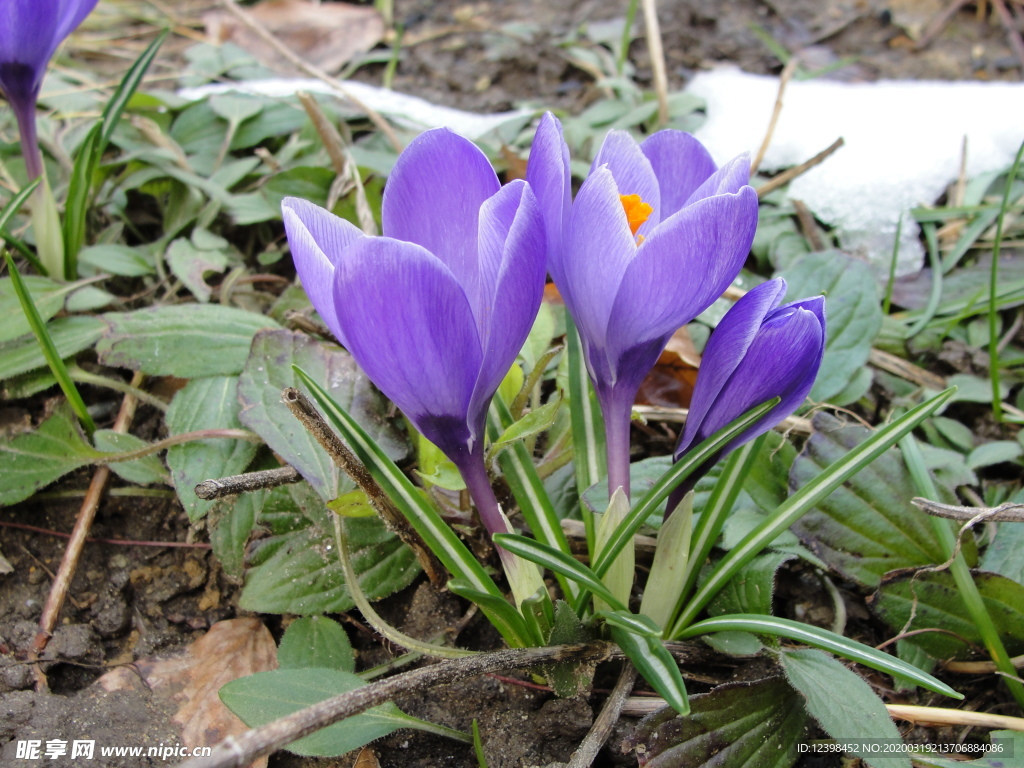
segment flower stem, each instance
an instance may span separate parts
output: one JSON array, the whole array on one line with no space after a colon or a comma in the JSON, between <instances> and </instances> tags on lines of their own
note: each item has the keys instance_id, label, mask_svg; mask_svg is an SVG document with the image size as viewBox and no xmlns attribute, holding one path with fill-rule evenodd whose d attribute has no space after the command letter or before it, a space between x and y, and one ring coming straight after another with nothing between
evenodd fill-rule
<instances>
[{"instance_id":1,"label":"flower stem","mask_svg":"<svg viewBox=\"0 0 1024 768\"><path fill-rule=\"evenodd\" d=\"M34 102L27 105L12 105L18 125L22 153L29 182L42 175L43 170L42 158L39 146Z\"/></svg>"},{"instance_id":2,"label":"flower stem","mask_svg":"<svg viewBox=\"0 0 1024 768\"><path fill-rule=\"evenodd\" d=\"M613 495L616 489L621 487L627 499L630 499L630 431L633 397L626 398L614 390L607 393L599 393L605 425L609 498Z\"/></svg>"}]
</instances>

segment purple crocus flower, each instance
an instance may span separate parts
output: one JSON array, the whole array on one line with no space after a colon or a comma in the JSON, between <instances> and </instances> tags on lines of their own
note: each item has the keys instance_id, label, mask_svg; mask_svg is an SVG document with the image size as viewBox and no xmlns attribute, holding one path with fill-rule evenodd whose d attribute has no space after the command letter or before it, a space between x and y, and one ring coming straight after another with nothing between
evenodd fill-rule
<instances>
[{"instance_id":1,"label":"purple crocus flower","mask_svg":"<svg viewBox=\"0 0 1024 768\"><path fill-rule=\"evenodd\" d=\"M621 485L629 493L629 429L631 410L639 385L657 360L672 333L706 309L734 281L749 251L757 221L757 196L749 184L749 157L742 154L719 169L701 144L688 134L668 129L652 135L640 144L622 130L607 135L573 203L571 199L568 151L558 121L549 113L540 120L526 175L540 202L548 237L548 268L579 330L587 365L605 418L610 492Z\"/></svg>"},{"instance_id":2,"label":"purple crocus flower","mask_svg":"<svg viewBox=\"0 0 1024 768\"><path fill-rule=\"evenodd\" d=\"M304 200L289 197L282 203L284 222L297 271L315 308L369 377L430 441L436 444L458 467L490 533L507 531L483 464L485 417L491 399L525 341L541 302L545 275L544 224L533 193L523 180L501 186L488 159L474 144L444 128L423 133L400 155L384 191L382 237L365 237L355 226Z\"/></svg>"},{"instance_id":3,"label":"purple crocus flower","mask_svg":"<svg viewBox=\"0 0 1024 768\"><path fill-rule=\"evenodd\" d=\"M97 0L3 0L0 4L0 88L15 114L18 123L23 154L30 181L43 173L36 132L35 113L36 102L48 62L60 44L84 19L96 5Z\"/></svg>"},{"instance_id":4,"label":"purple crocus flower","mask_svg":"<svg viewBox=\"0 0 1024 768\"><path fill-rule=\"evenodd\" d=\"M712 334L706 346L699 370L684 431L673 455L677 461L690 449L752 408L775 397L782 398L779 403L733 441L676 489L667 508L671 511L703 473L728 452L768 431L794 412L804 401L811 389L821 364L826 338L824 297L818 296L779 306L786 292L786 281L776 277L754 288L735 303Z\"/></svg>"}]
</instances>

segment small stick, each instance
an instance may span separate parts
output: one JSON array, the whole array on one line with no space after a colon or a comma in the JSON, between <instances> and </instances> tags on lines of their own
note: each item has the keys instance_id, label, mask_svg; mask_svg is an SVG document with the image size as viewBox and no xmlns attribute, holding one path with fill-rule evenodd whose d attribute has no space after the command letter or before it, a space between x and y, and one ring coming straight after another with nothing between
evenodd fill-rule
<instances>
[{"instance_id":1,"label":"small stick","mask_svg":"<svg viewBox=\"0 0 1024 768\"><path fill-rule=\"evenodd\" d=\"M288 484L297 483L302 480L301 475L291 465L278 468L241 474L215 479L208 479L195 486L194 491L197 497L204 500L213 500L241 493L264 489L269 489Z\"/></svg>"},{"instance_id":2,"label":"small stick","mask_svg":"<svg viewBox=\"0 0 1024 768\"><path fill-rule=\"evenodd\" d=\"M942 663L943 669L958 674L995 674L1000 671L994 662L990 661L962 661L953 660ZM1011 664L1017 669L1024 669L1024 655L1010 658Z\"/></svg>"},{"instance_id":3,"label":"small stick","mask_svg":"<svg viewBox=\"0 0 1024 768\"><path fill-rule=\"evenodd\" d=\"M633 411L647 420L674 423L685 423L689 412L688 408L677 408L643 405L633 405ZM785 419L776 426L777 431L792 432L803 435L810 435L812 431L810 420L799 417L791 416Z\"/></svg>"},{"instance_id":4,"label":"small stick","mask_svg":"<svg viewBox=\"0 0 1024 768\"><path fill-rule=\"evenodd\" d=\"M944 378L893 354L878 349L871 348L868 363L879 369L885 371L917 385L938 391L944 390L947 385Z\"/></svg>"},{"instance_id":5,"label":"small stick","mask_svg":"<svg viewBox=\"0 0 1024 768\"><path fill-rule=\"evenodd\" d=\"M1016 26L1016 22L1003 0L992 0L992 4L1000 18L1001 23L1005 27L1010 44L1023 69L1024 67L1024 40L1021 35Z\"/></svg>"},{"instance_id":6,"label":"small stick","mask_svg":"<svg viewBox=\"0 0 1024 768\"><path fill-rule=\"evenodd\" d=\"M664 126L668 124L670 118L667 94L668 88L665 57L656 6L656 0L642 0L642 4L645 23L647 40L651 61L654 84L658 100L658 126Z\"/></svg>"},{"instance_id":7,"label":"small stick","mask_svg":"<svg viewBox=\"0 0 1024 768\"><path fill-rule=\"evenodd\" d=\"M101 465L95 470L86 495L79 512L58 571L54 579L39 621L39 627L28 656L30 661L37 662L53 634L66 598L91 526L103 497L103 493L110 476L110 468ZM125 394L112 430L122 434L127 432L135 413L138 401L132 394ZM44 673L38 664L34 664L36 680L35 689L39 693L48 691L48 684ZM142 382L143 374L136 371L130 386L137 388Z\"/></svg>"},{"instance_id":8,"label":"small stick","mask_svg":"<svg viewBox=\"0 0 1024 768\"><path fill-rule=\"evenodd\" d=\"M844 139L840 137L830 146L803 163L781 173L756 189L759 199L796 178L822 162L844 145Z\"/></svg>"},{"instance_id":9,"label":"small stick","mask_svg":"<svg viewBox=\"0 0 1024 768\"><path fill-rule=\"evenodd\" d=\"M775 103L766 133L761 145L751 165L751 176L755 175L759 169L770 144L783 106L783 95L789 81L795 73L799 63L798 56L793 56L785 66L781 74Z\"/></svg>"},{"instance_id":10,"label":"small stick","mask_svg":"<svg viewBox=\"0 0 1024 768\"><path fill-rule=\"evenodd\" d=\"M885 705L892 717L923 725L946 726L968 725L996 729L1005 729L1024 731L1024 718L945 708L904 705Z\"/></svg>"},{"instance_id":11,"label":"small stick","mask_svg":"<svg viewBox=\"0 0 1024 768\"><path fill-rule=\"evenodd\" d=\"M567 768L590 768L619 718L622 710L636 681L638 673L634 666L627 662L621 673L617 682L605 704L585 738L571 756Z\"/></svg>"},{"instance_id":12,"label":"small stick","mask_svg":"<svg viewBox=\"0 0 1024 768\"><path fill-rule=\"evenodd\" d=\"M958 11L970 1L968 0L953 0L944 10L940 11L928 25L925 30L916 42L914 46L915 50L920 50L928 46L939 34Z\"/></svg>"},{"instance_id":13,"label":"small stick","mask_svg":"<svg viewBox=\"0 0 1024 768\"><path fill-rule=\"evenodd\" d=\"M366 468L328 425L310 400L296 388L288 387L282 391L282 400L292 413L331 457L335 464L353 479L368 498L371 504L392 531L413 550L432 584L442 586L447 580L443 566L381 488Z\"/></svg>"},{"instance_id":14,"label":"small stick","mask_svg":"<svg viewBox=\"0 0 1024 768\"><path fill-rule=\"evenodd\" d=\"M794 210L804 236L808 241L813 251L824 251L824 245L818 232L814 220L813 216L805 203L802 200L792 199Z\"/></svg>"},{"instance_id":15,"label":"small stick","mask_svg":"<svg viewBox=\"0 0 1024 768\"><path fill-rule=\"evenodd\" d=\"M529 668L563 662L600 661L621 656L621 652L613 645L603 642L534 648L509 649L444 661L366 685L325 700L236 737L229 737L214 748L210 756L191 759L179 764L176 768L237 768L322 728L386 702L408 692L456 682L480 675L498 671Z\"/></svg>"},{"instance_id":16,"label":"small stick","mask_svg":"<svg viewBox=\"0 0 1024 768\"><path fill-rule=\"evenodd\" d=\"M244 11L234 0L221 0L222 5L233 15L277 52L300 70L332 87L338 94L364 112L368 118L387 138L397 153L402 151L402 145L391 127L382 116L348 91L340 81L322 69L306 61L281 42L261 24Z\"/></svg>"},{"instance_id":17,"label":"small stick","mask_svg":"<svg viewBox=\"0 0 1024 768\"><path fill-rule=\"evenodd\" d=\"M985 521L1002 522L1024 522L1024 504L1008 502L995 507L974 507L950 505L932 501L921 497L915 497L911 500L915 506L927 514L938 517L960 521L968 521L972 523Z\"/></svg>"},{"instance_id":18,"label":"small stick","mask_svg":"<svg viewBox=\"0 0 1024 768\"><path fill-rule=\"evenodd\" d=\"M178 548L211 549L211 545L207 543L193 542L174 542L126 540L99 538L88 537L84 540L88 543L101 543L110 545L131 546L141 546L167 548ZM5 521L0 521L0 527L4 527L61 538L70 539L71 534L29 525Z\"/></svg>"}]
</instances>

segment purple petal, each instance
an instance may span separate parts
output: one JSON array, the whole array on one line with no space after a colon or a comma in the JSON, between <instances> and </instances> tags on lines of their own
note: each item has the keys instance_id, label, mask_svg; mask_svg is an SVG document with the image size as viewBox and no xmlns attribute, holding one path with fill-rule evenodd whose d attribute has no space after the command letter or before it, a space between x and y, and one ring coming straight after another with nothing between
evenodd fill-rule
<instances>
[{"instance_id":1,"label":"purple petal","mask_svg":"<svg viewBox=\"0 0 1024 768\"><path fill-rule=\"evenodd\" d=\"M30 67L34 72L37 86L42 77L42 73L59 42L55 37L60 20L61 8L57 2L50 1L27 2L23 0L4 0L0 5L0 64L18 63Z\"/></svg>"},{"instance_id":2,"label":"purple petal","mask_svg":"<svg viewBox=\"0 0 1024 768\"><path fill-rule=\"evenodd\" d=\"M480 247L485 300L475 311L480 332L483 359L470 406L471 428L476 428L473 417L483 418L492 396L514 362L530 331L543 296L546 269L544 223L537 202L528 185L521 181L512 181L481 208ZM483 264L497 266L492 270L489 265L485 273Z\"/></svg>"},{"instance_id":3,"label":"purple petal","mask_svg":"<svg viewBox=\"0 0 1024 768\"><path fill-rule=\"evenodd\" d=\"M707 179L699 188L694 191L687 201L686 205L691 205L698 201L712 196L726 194L733 194L749 184L750 170L750 157L746 152L730 161Z\"/></svg>"},{"instance_id":4,"label":"purple petal","mask_svg":"<svg viewBox=\"0 0 1024 768\"><path fill-rule=\"evenodd\" d=\"M695 388L690 403L687 423L700 424L741 361L760 330L765 319L785 295L786 285L782 278L776 278L755 287L735 303L726 314L712 334L704 351Z\"/></svg>"},{"instance_id":5,"label":"purple petal","mask_svg":"<svg viewBox=\"0 0 1024 768\"><path fill-rule=\"evenodd\" d=\"M592 164L591 175L602 165L606 165L614 178L620 195L639 195L642 201L653 207L653 211L647 221L637 230L637 234L645 236L665 217L660 197L659 183L651 164L634 139L624 131L611 131L607 135Z\"/></svg>"},{"instance_id":6,"label":"purple petal","mask_svg":"<svg viewBox=\"0 0 1024 768\"><path fill-rule=\"evenodd\" d=\"M700 142L689 134L673 130L664 130L651 135L639 146L650 162L659 184L661 209L660 216L663 221L682 208L690 197L716 170L716 165L708 152Z\"/></svg>"},{"instance_id":7,"label":"purple petal","mask_svg":"<svg viewBox=\"0 0 1024 768\"><path fill-rule=\"evenodd\" d=\"M526 175L526 179L537 198L544 220L548 254L547 258L548 270L557 284L563 282L562 253L565 230L569 221L571 202L571 177L568 147L563 137L561 124L549 111L541 117L530 152Z\"/></svg>"},{"instance_id":8,"label":"purple petal","mask_svg":"<svg viewBox=\"0 0 1024 768\"><path fill-rule=\"evenodd\" d=\"M613 361L636 345L667 336L690 321L717 299L737 275L749 251L757 222L757 197L752 188L746 187L737 195L722 195L706 199L685 208L660 225L639 248L621 281L608 326L608 354Z\"/></svg>"},{"instance_id":9,"label":"purple petal","mask_svg":"<svg viewBox=\"0 0 1024 768\"><path fill-rule=\"evenodd\" d=\"M765 323L728 381L718 393L714 403L700 421L688 419L677 456L755 406L777 396L782 398L779 404L726 447L726 452L766 432L792 413L804 400L811 389L819 368L824 347L824 329L816 313L796 307L791 313Z\"/></svg>"},{"instance_id":10,"label":"purple petal","mask_svg":"<svg viewBox=\"0 0 1024 768\"><path fill-rule=\"evenodd\" d=\"M335 272L334 297L340 323L345 328L349 351L377 387L403 411L418 429L449 455L464 450L470 437L467 422L468 405L481 363L480 344L469 302L451 271L431 253L414 244L381 237L359 239L351 245Z\"/></svg>"},{"instance_id":11,"label":"purple petal","mask_svg":"<svg viewBox=\"0 0 1024 768\"><path fill-rule=\"evenodd\" d=\"M421 245L447 265L461 285L472 281L477 269L477 242L478 216L481 205L500 188L496 174L483 152L468 140L445 128L425 132L410 143L400 156L385 187L382 215L384 236Z\"/></svg>"},{"instance_id":12,"label":"purple petal","mask_svg":"<svg viewBox=\"0 0 1024 768\"><path fill-rule=\"evenodd\" d=\"M71 32L77 28L97 4L99 0L64 0L61 2L60 21L55 32L55 47L61 43Z\"/></svg>"},{"instance_id":13,"label":"purple petal","mask_svg":"<svg viewBox=\"0 0 1024 768\"><path fill-rule=\"evenodd\" d=\"M314 307L342 345L348 346L335 310L333 288L335 267L348 247L364 235L358 228L321 207L300 198L286 198L282 203L283 219L294 263L302 284Z\"/></svg>"},{"instance_id":14,"label":"purple petal","mask_svg":"<svg viewBox=\"0 0 1024 768\"><path fill-rule=\"evenodd\" d=\"M598 348L604 348L611 313L624 274L639 251L629 227L614 178L608 168L597 168L580 188L573 206L564 265L564 281L558 286L585 342Z\"/></svg>"}]
</instances>

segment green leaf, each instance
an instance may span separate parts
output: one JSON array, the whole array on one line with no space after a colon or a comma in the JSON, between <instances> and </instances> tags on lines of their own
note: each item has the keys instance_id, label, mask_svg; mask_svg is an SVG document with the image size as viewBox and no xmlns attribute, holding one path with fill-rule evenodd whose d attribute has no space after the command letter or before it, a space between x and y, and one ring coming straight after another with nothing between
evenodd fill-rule
<instances>
[{"instance_id":1,"label":"green leaf","mask_svg":"<svg viewBox=\"0 0 1024 768\"><path fill-rule=\"evenodd\" d=\"M97 352L103 365L122 367L154 375L169 375L184 378L193 378L223 375L236 376L243 370L254 335L261 329L277 327L277 323L263 315L221 305L192 305L163 306L124 313L109 313L103 316L109 327L97 345Z\"/></svg>"},{"instance_id":2,"label":"green leaf","mask_svg":"<svg viewBox=\"0 0 1024 768\"><path fill-rule=\"evenodd\" d=\"M509 551L578 583L597 597L603 600L615 610L628 610L612 593L592 570L569 555L539 542L517 534L494 534L493 541Z\"/></svg>"},{"instance_id":3,"label":"green leaf","mask_svg":"<svg viewBox=\"0 0 1024 768\"><path fill-rule=\"evenodd\" d=\"M256 454L257 444L235 439L212 438L173 446L167 450L167 462L174 485L182 504L192 521L203 518L214 503L195 496L194 487L204 480L238 474L245 470ZM242 426L238 418L237 378L228 376L195 378L174 396L164 419L170 434L175 435L193 431L215 429L236 429Z\"/></svg>"},{"instance_id":4,"label":"green leaf","mask_svg":"<svg viewBox=\"0 0 1024 768\"><path fill-rule=\"evenodd\" d=\"M573 662L569 661L553 665L544 669L544 673L553 689L560 698L573 698L588 690L592 682L596 665L592 662ZM547 644L552 645L592 641L594 631L583 625L570 605L562 599L555 602L553 625Z\"/></svg>"},{"instance_id":5,"label":"green leaf","mask_svg":"<svg viewBox=\"0 0 1024 768\"><path fill-rule=\"evenodd\" d=\"M503 597L475 589L465 579L456 578L450 580L447 585L449 591L479 606L486 614L491 624L505 637L531 638L531 634L523 616Z\"/></svg>"},{"instance_id":6,"label":"green leaf","mask_svg":"<svg viewBox=\"0 0 1024 768\"><path fill-rule=\"evenodd\" d=\"M564 393L569 405L574 454L574 463L577 488L582 490L598 483L607 475L604 422L598 401L589 377L580 338L571 318L566 314L566 346L567 388ZM581 503L581 511L586 530L588 546L592 546L594 533L592 513Z\"/></svg>"},{"instance_id":7,"label":"green leaf","mask_svg":"<svg viewBox=\"0 0 1024 768\"><path fill-rule=\"evenodd\" d=\"M351 609L355 605L348 594L336 547L333 516L320 498L305 482L271 491L257 521L271 532L252 546L250 565L240 602L243 609L264 613L287 613L299 615L338 613ZM352 550L352 562L363 590L371 600L381 599L407 586L419 572L415 556L399 539L388 531L378 517L348 519L345 524Z\"/></svg>"},{"instance_id":8,"label":"green leaf","mask_svg":"<svg viewBox=\"0 0 1024 768\"><path fill-rule=\"evenodd\" d=\"M792 529L810 549L845 577L866 586L876 587L885 573L895 569L940 563L947 559L929 519L915 510L909 502L918 492L899 450L892 447L881 458L858 472L794 524ZM791 482L793 489L803 488L827 471L827 467L840 460L872 435L872 430L856 425L843 426L836 418L820 412L814 419L815 432L793 464Z\"/></svg>"},{"instance_id":9,"label":"green leaf","mask_svg":"<svg viewBox=\"0 0 1024 768\"><path fill-rule=\"evenodd\" d=\"M230 258L226 251L215 249L208 250L197 248L189 238L178 238L171 243L166 252L166 261L171 271L201 303L208 303L213 289L206 283L205 278L208 274L220 274L227 268Z\"/></svg>"},{"instance_id":10,"label":"green leaf","mask_svg":"<svg viewBox=\"0 0 1024 768\"><path fill-rule=\"evenodd\" d=\"M967 457L965 462L968 468L977 469L1006 462L1013 462L1024 454L1024 447L1017 441L1004 440L985 443L973 449Z\"/></svg>"},{"instance_id":11,"label":"green leaf","mask_svg":"<svg viewBox=\"0 0 1024 768\"><path fill-rule=\"evenodd\" d=\"M351 673L334 669L304 668L300 669L282 669L259 673L232 681L220 689L220 700L250 727L257 727L327 699L366 685L362 679ZM290 744L285 748L294 753L306 756L337 757L403 728L416 727L413 719L403 713L393 703L389 702L325 728Z\"/></svg>"},{"instance_id":12,"label":"green leaf","mask_svg":"<svg viewBox=\"0 0 1024 768\"><path fill-rule=\"evenodd\" d=\"M63 307L65 298L76 286L58 282L49 278L33 275L23 275L22 280L29 292L41 318L44 322L55 316ZM0 316L5 320L0 326L0 342L6 342L31 333L31 328L23 312L11 278L0 278Z\"/></svg>"},{"instance_id":13,"label":"green leaf","mask_svg":"<svg viewBox=\"0 0 1024 768\"><path fill-rule=\"evenodd\" d=\"M858 372L866 365L872 344L882 324L882 315L875 277L867 264L834 250L806 255L782 273L788 284L787 298L795 298L825 294L828 325L826 347L821 367L810 396L815 401L826 401L842 392Z\"/></svg>"},{"instance_id":14,"label":"green leaf","mask_svg":"<svg viewBox=\"0 0 1024 768\"><path fill-rule=\"evenodd\" d=\"M963 599L949 571L919 573L916 577L913 569L888 573L871 602L872 610L895 630L902 630L914 609L914 618L908 630L936 628L952 632L972 643L982 645L982 637L975 622L968 617ZM986 609L1010 654L1024 653L1024 585L998 574L974 572L973 577ZM962 657L970 650L962 641L946 633L926 632L907 639L936 658Z\"/></svg>"},{"instance_id":15,"label":"green leaf","mask_svg":"<svg viewBox=\"0 0 1024 768\"><path fill-rule=\"evenodd\" d=\"M790 768L798 759L797 744L805 734L807 717L799 697L781 676L751 683L726 683L705 694L690 696L690 715L680 716L668 707L643 719L623 746L643 755L645 768L731 768L738 765L747 768Z\"/></svg>"},{"instance_id":16,"label":"green leaf","mask_svg":"<svg viewBox=\"0 0 1024 768\"><path fill-rule=\"evenodd\" d=\"M1024 525L1017 523L1004 522L997 524L995 537L986 550L984 556L979 565L980 570L999 574L1020 583L1024 583Z\"/></svg>"},{"instance_id":17,"label":"green leaf","mask_svg":"<svg viewBox=\"0 0 1024 768\"><path fill-rule=\"evenodd\" d=\"M506 429L491 446L488 453L489 460L495 458L503 451L515 443L536 435L547 430L555 421L557 414L562 402L561 398L557 397L552 401L532 411Z\"/></svg>"},{"instance_id":18,"label":"green leaf","mask_svg":"<svg viewBox=\"0 0 1024 768\"><path fill-rule=\"evenodd\" d=\"M738 614L704 620L688 627L678 636L682 639L698 636L706 632L739 631L786 638L835 653L863 665L894 675L905 677L930 690L959 699L964 697L942 682L906 663L875 649L818 627L778 617L747 614Z\"/></svg>"},{"instance_id":19,"label":"green leaf","mask_svg":"<svg viewBox=\"0 0 1024 768\"><path fill-rule=\"evenodd\" d=\"M876 739L886 739L899 744L901 737L883 702L863 679L833 658L816 649L787 650L778 656L790 684L804 697L806 710L836 742L856 744ZM874 768L911 768L911 762L904 753L885 754L880 762L870 750L857 750L852 753Z\"/></svg>"},{"instance_id":20,"label":"green leaf","mask_svg":"<svg viewBox=\"0 0 1024 768\"><path fill-rule=\"evenodd\" d=\"M663 455L650 457L631 463L629 468L630 478L631 496L638 498L652 489L655 485L673 465L672 455ZM607 509L610 501L607 483L602 481L586 489L581 498L581 502L592 512L601 513ZM645 523L653 527L658 527L661 523L662 511L659 510Z\"/></svg>"},{"instance_id":21,"label":"green leaf","mask_svg":"<svg viewBox=\"0 0 1024 768\"><path fill-rule=\"evenodd\" d=\"M684 682L674 658L662 644L660 637L652 637L648 634L639 635L616 625L610 625L611 638L619 646L651 687L664 698L671 708L681 715L689 714L690 708Z\"/></svg>"},{"instance_id":22,"label":"green leaf","mask_svg":"<svg viewBox=\"0 0 1024 768\"><path fill-rule=\"evenodd\" d=\"M614 611L598 615L606 624L636 635L660 639L661 629L651 618L642 614L634 614L627 611Z\"/></svg>"},{"instance_id":23,"label":"green leaf","mask_svg":"<svg viewBox=\"0 0 1024 768\"><path fill-rule=\"evenodd\" d=\"M4 467L0 475L0 506L13 504L30 497L37 491L77 468L96 461L103 454L87 444L79 430L70 408L66 402L61 402L51 415L47 418L33 431L21 434L9 440L0 441L0 466Z\"/></svg>"},{"instance_id":24,"label":"green leaf","mask_svg":"<svg viewBox=\"0 0 1024 768\"><path fill-rule=\"evenodd\" d=\"M388 402L376 391L348 353L335 346L317 342L305 335L285 330L266 330L257 333L238 383L238 395L243 407L239 417L242 424L260 435L270 448L302 475L326 501L340 496L340 475L331 458L295 417L281 400L282 389L298 384L292 365L298 365L318 381L326 383L331 397L355 419L388 457L398 461L408 454L408 446L399 430L386 418Z\"/></svg>"},{"instance_id":25,"label":"green leaf","mask_svg":"<svg viewBox=\"0 0 1024 768\"><path fill-rule=\"evenodd\" d=\"M355 657L350 641L343 627L335 621L325 616L310 616L297 618L287 628L281 640L277 655L278 664L281 669L312 668L323 668L340 670L346 672L353 672L355 667Z\"/></svg>"},{"instance_id":26,"label":"green leaf","mask_svg":"<svg viewBox=\"0 0 1024 768\"><path fill-rule=\"evenodd\" d=\"M126 481L140 485L144 485L169 482L168 473L159 457L155 453L138 459L122 462L112 462L108 465L111 471ZM104 429L95 431L93 441L97 449L104 452L121 453L138 450L149 446L148 442L133 435Z\"/></svg>"},{"instance_id":27,"label":"green leaf","mask_svg":"<svg viewBox=\"0 0 1024 768\"><path fill-rule=\"evenodd\" d=\"M101 336L106 326L100 318L88 316L69 316L52 320L46 325L47 332L58 354L62 359L66 359L92 346ZM7 379L46 367L46 358L37 339L30 334L0 343L0 379Z\"/></svg>"},{"instance_id":28,"label":"green leaf","mask_svg":"<svg viewBox=\"0 0 1024 768\"><path fill-rule=\"evenodd\" d=\"M214 553L227 575L234 577L241 577L243 573L246 547L255 528L258 515L264 504L268 492L260 490L246 493L216 501L208 514L207 522L210 532L210 540Z\"/></svg>"},{"instance_id":29,"label":"green leaf","mask_svg":"<svg viewBox=\"0 0 1024 768\"><path fill-rule=\"evenodd\" d=\"M757 557L740 569L708 605L708 612L711 617L726 614L771 614L776 571L787 561L796 557L792 553L780 552L770 552Z\"/></svg>"}]
</instances>

